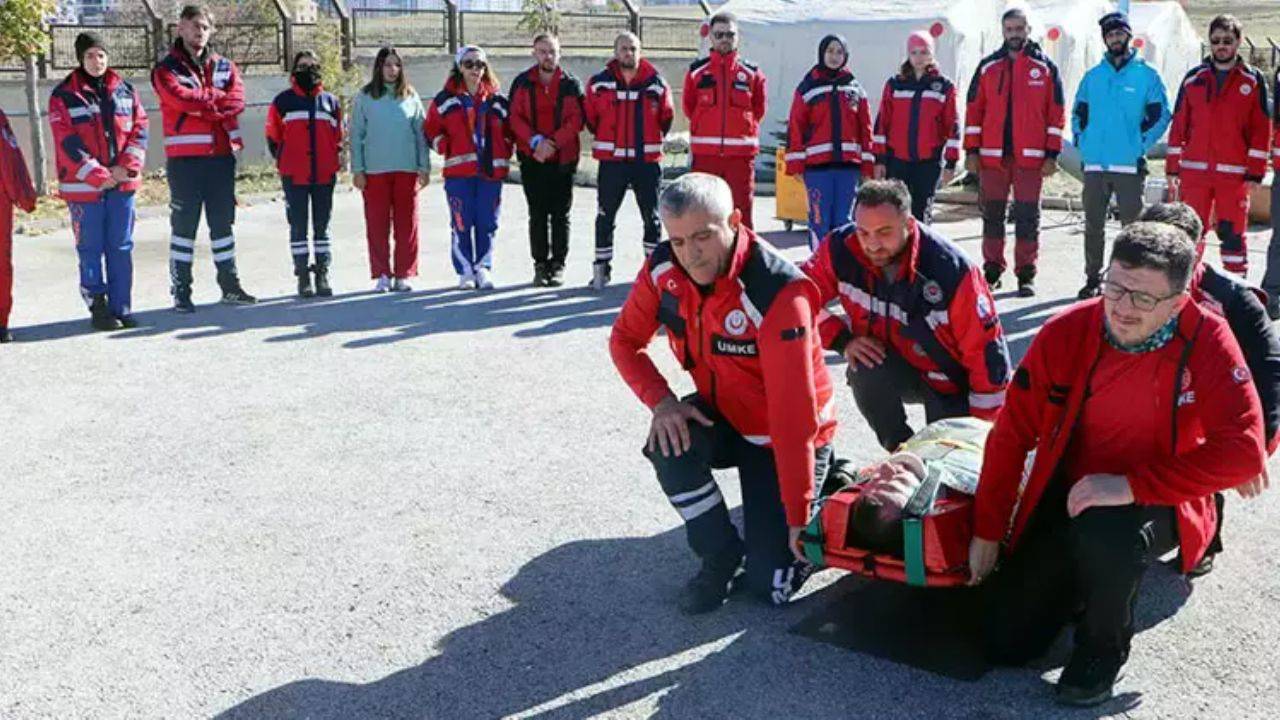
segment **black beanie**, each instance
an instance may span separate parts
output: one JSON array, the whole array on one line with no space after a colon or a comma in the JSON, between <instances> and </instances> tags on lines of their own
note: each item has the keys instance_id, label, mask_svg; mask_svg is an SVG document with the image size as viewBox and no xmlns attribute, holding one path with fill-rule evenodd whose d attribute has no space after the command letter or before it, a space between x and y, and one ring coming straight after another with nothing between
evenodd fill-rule
<instances>
[{"instance_id":1,"label":"black beanie","mask_svg":"<svg viewBox=\"0 0 1280 720\"><path fill-rule=\"evenodd\" d=\"M843 36L835 34L829 34L822 38L819 44L817 60L820 67L825 67L824 55L827 49L831 43L836 42L840 44L845 52L845 60L841 67L842 69L848 63L849 57L849 47L848 43Z\"/></svg>"},{"instance_id":2,"label":"black beanie","mask_svg":"<svg viewBox=\"0 0 1280 720\"><path fill-rule=\"evenodd\" d=\"M1099 21L1101 32L1104 37L1110 32L1117 29L1121 29L1131 36L1133 35L1132 29L1129 21L1126 15L1120 12L1112 12L1102 17Z\"/></svg>"},{"instance_id":3,"label":"black beanie","mask_svg":"<svg viewBox=\"0 0 1280 720\"><path fill-rule=\"evenodd\" d=\"M84 54L90 49L94 47L102 48L106 52L106 47L100 35L92 32L82 32L76 36L74 44L75 52L78 63L83 63Z\"/></svg>"}]
</instances>

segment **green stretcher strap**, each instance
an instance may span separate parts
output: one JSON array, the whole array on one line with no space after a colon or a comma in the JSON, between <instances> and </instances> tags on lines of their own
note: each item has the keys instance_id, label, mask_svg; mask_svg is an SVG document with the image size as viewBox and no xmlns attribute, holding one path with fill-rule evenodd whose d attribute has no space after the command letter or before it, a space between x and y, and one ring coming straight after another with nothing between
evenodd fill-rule
<instances>
[{"instance_id":1,"label":"green stretcher strap","mask_svg":"<svg viewBox=\"0 0 1280 720\"><path fill-rule=\"evenodd\" d=\"M904 518L903 524L904 540L904 556L906 580L908 585L921 587L926 586L926 575L924 559L923 522L922 518Z\"/></svg>"},{"instance_id":2,"label":"green stretcher strap","mask_svg":"<svg viewBox=\"0 0 1280 720\"><path fill-rule=\"evenodd\" d=\"M825 559L823 551L825 537L821 517L821 504L818 504L812 518L801 535L801 546L804 555L809 562L816 567L825 567Z\"/></svg>"}]
</instances>

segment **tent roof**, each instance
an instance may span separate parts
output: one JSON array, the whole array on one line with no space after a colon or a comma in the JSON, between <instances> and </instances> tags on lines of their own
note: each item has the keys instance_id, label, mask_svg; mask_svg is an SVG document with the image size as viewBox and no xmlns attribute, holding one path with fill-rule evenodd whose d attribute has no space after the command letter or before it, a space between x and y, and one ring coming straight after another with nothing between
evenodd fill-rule
<instances>
[{"instance_id":1,"label":"tent roof","mask_svg":"<svg viewBox=\"0 0 1280 720\"><path fill-rule=\"evenodd\" d=\"M744 22L781 23L828 21L852 22L863 21L903 21L942 18L964 13L974 6L985 4L980 0L731 0L722 8L733 12Z\"/></svg>"}]
</instances>

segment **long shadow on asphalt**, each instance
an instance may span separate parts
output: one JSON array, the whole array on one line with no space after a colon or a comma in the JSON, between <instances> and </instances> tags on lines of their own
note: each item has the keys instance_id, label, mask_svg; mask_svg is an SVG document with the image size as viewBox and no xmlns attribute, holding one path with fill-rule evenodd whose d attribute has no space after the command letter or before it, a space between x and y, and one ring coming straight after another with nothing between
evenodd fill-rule
<instances>
[{"instance_id":1,"label":"long shadow on asphalt","mask_svg":"<svg viewBox=\"0 0 1280 720\"><path fill-rule=\"evenodd\" d=\"M109 333L109 339L123 341L136 338L170 335L179 340L198 340L263 329L288 328L289 332L267 338L266 342L291 342L335 334L356 336L343 345L348 348L371 347L443 333L468 332L508 326L522 326L514 334L518 337L533 337L611 325L632 284L623 282L598 293L585 288L540 289L525 285L484 292L438 289L399 294L349 293L325 299L299 300L289 297L267 299L254 306L234 307L219 305L200 306L194 314L178 314L169 309L144 311L134 314L141 327ZM17 329L19 342L49 341L93 333L86 318Z\"/></svg>"},{"instance_id":2,"label":"long shadow on asphalt","mask_svg":"<svg viewBox=\"0 0 1280 720\"><path fill-rule=\"evenodd\" d=\"M675 611L673 600L694 565L685 547L683 528L650 537L576 541L558 547L525 564L500 590L514 607L446 635L425 662L365 684L306 678L261 693L220 714L223 720L246 718L492 718L501 717L578 718L617 710L656 695L659 717L901 717L942 716L973 718L1094 717L1130 710L1140 702L1140 693L1129 693L1091 711L1064 712L1053 706L1040 667L992 672L982 682L963 682L857 652L842 652L795 635L798 621L806 616L855 611L839 589L866 585L869 581L848 577L788 608L776 609L737 595L726 607L706 616L687 618ZM1169 571L1158 566L1149 573L1138 604L1138 627L1147 628L1166 618L1185 602L1190 586ZM863 624L908 624L917 619L888 608L891 617L860 618ZM1137 637L1135 653L1158 652ZM1050 653L1048 668L1064 661ZM376 637L363 644L376 647Z\"/></svg>"}]
</instances>

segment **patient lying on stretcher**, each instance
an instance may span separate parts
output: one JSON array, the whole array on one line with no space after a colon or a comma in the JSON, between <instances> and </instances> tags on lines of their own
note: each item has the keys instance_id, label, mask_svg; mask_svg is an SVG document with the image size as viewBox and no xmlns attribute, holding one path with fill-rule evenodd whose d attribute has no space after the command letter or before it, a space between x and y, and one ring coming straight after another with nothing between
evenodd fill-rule
<instances>
[{"instance_id":1,"label":"patient lying on stretcher","mask_svg":"<svg viewBox=\"0 0 1280 720\"><path fill-rule=\"evenodd\" d=\"M847 544L870 552L902 557L904 549L903 521L905 516L920 517L927 514L937 501L957 494L971 496L975 493L982 460L982 451L991 423L971 417L945 419L929 424L904 443L887 459L852 473L837 469L836 475L844 474L840 485L859 485L859 495L850 508Z\"/></svg>"}]
</instances>

